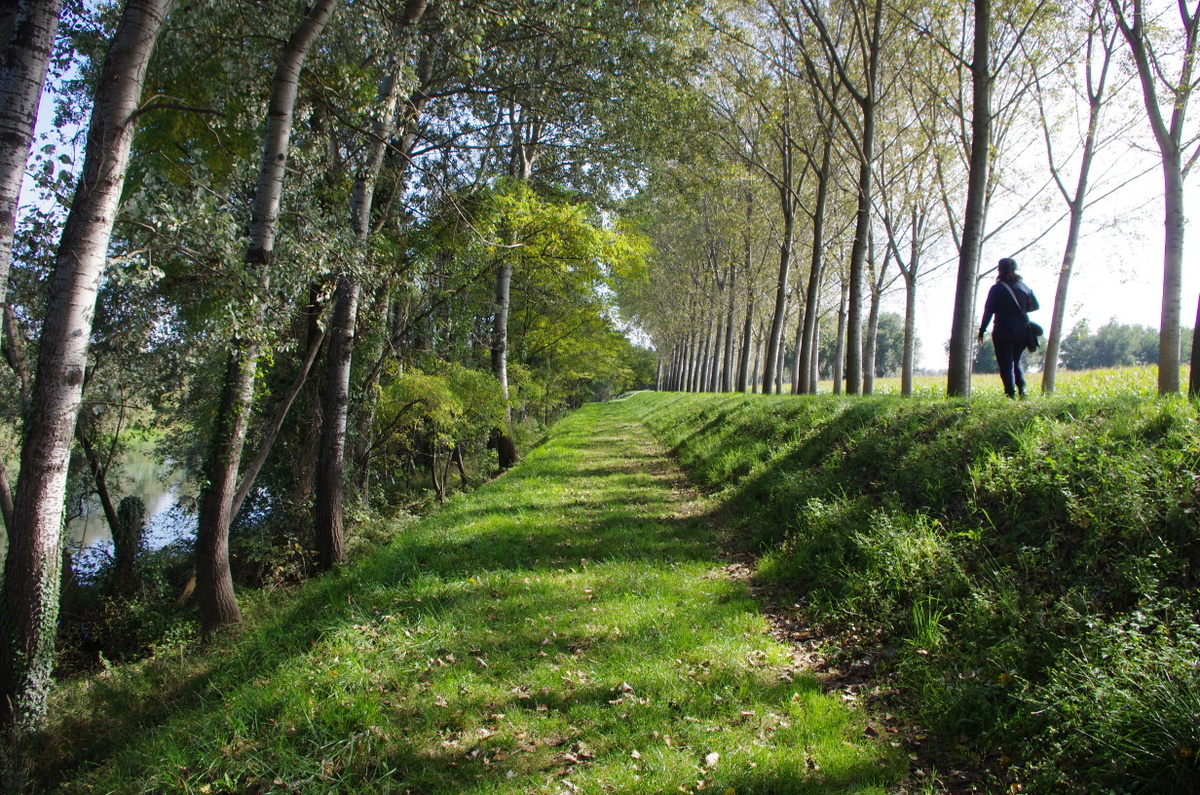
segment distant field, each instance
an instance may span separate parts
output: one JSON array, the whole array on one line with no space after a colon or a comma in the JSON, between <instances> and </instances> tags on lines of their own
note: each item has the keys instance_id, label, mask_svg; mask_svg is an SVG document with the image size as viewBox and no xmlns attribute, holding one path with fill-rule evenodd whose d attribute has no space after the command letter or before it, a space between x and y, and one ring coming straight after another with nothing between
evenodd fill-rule
<instances>
[{"instance_id":1,"label":"distant field","mask_svg":"<svg viewBox=\"0 0 1200 795\"><path fill-rule=\"evenodd\" d=\"M1065 396L1089 396L1098 397L1135 392L1151 397L1157 394L1157 365L1082 371L1059 370L1055 393ZM914 378L914 394L928 397L945 395L946 375L922 375ZM979 373L973 376L971 393L975 396L1001 396L1003 392L998 374ZM900 394L900 377L875 378L874 394ZM1027 373L1028 392L1031 397L1040 394L1042 373ZM818 390L822 393L832 393L832 381L819 381ZM1181 383L1186 391L1188 371L1185 366L1181 371Z\"/></svg>"}]
</instances>

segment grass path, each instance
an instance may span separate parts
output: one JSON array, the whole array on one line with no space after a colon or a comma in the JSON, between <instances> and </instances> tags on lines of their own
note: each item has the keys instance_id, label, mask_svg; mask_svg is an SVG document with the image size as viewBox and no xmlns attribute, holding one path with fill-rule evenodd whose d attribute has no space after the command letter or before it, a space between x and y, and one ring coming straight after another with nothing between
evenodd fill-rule
<instances>
[{"instance_id":1,"label":"grass path","mask_svg":"<svg viewBox=\"0 0 1200 795\"><path fill-rule=\"evenodd\" d=\"M154 665L142 672L146 717L157 729L114 739L104 767L63 787L68 791L472 793L652 792L787 793L881 792L903 772L898 755L864 737L862 721L804 672L793 670L789 648L771 639L766 620L743 584L728 577L704 499L694 493L620 402L587 406L558 425L548 441L511 472L421 522L388 549L315 586L245 635L228 656L193 674L185 686L156 685Z\"/></svg>"}]
</instances>

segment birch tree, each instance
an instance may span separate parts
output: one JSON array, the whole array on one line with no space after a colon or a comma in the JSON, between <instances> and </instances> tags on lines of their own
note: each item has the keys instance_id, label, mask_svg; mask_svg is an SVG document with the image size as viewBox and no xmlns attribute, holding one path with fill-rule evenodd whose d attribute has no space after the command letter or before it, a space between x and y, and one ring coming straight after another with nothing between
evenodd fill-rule
<instances>
[{"instance_id":1,"label":"birch tree","mask_svg":"<svg viewBox=\"0 0 1200 795\"><path fill-rule=\"evenodd\" d=\"M229 565L229 527L233 517L232 505L237 491L240 462L247 429L260 346L252 331L248 337L235 340L228 357L220 404L205 473L206 486L200 502L196 548L196 593L202 626L206 632L220 625L241 621ZM336 0L318 0L308 11L281 52L272 81L265 138L254 198L248 248L245 257L246 267L263 292L269 286L282 193L300 73L309 51L331 17ZM260 320L263 306L260 300L255 311Z\"/></svg>"},{"instance_id":2,"label":"birch tree","mask_svg":"<svg viewBox=\"0 0 1200 795\"><path fill-rule=\"evenodd\" d=\"M32 143L42 89L57 28L61 0L18 0L11 9L11 18L5 17L5 49L0 67L0 312L4 313L3 321L10 336L14 335L7 307L7 285L19 197L25 169ZM0 516L8 527L12 527L13 507L11 489L4 463L0 456Z\"/></svg>"},{"instance_id":3,"label":"birch tree","mask_svg":"<svg viewBox=\"0 0 1200 795\"><path fill-rule=\"evenodd\" d=\"M100 70L86 142L84 166L61 238L41 334L31 410L27 418L0 601L0 702L4 723L22 728L36 727L44 717L54 659L61 558L63 500L68 464L82 393L93 314L128 163L147 66L172 0L127 0Z\"/></svg>"}]
</instances>

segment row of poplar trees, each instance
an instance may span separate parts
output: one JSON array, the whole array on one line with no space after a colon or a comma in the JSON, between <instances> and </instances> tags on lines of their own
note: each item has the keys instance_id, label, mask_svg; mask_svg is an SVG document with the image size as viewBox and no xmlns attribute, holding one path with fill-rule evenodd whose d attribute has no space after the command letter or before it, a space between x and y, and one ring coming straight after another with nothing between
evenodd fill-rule
<instances>
[{"instance_id":1,"label":"row of poplar trees","mask_svg":"<svg viewBox=\"0 0 1200 795\"><path fill-rule=\"evenodd\" d=\"M0 600L0 711L9 729L36 727L44 717L54 663L62 567L64 499L72 451L80 446L99 485L107 466L88 431L102 418L130 409L129 385L138 383L143 406L165 413L199 482L195 591L204 631L240 620L229 558L230 529L276 439L296 426L316 428L309 500L318 561L323 569L344 561L348 469L367 469L388 428L423 409L436 422L434 384L417 370L456 373L454 383L478 385L463 367L486 374L487 399L465 395L460 402L499 407L482 420L503 468L516 458L512 426L517 388L537 391L542 409L586 398L587 384L633 385L630 345L614 323L607 283L635 277L644 257L640 237L622 234L597 207L638 179L650 154L686 139L685 75L697 56L683 39L689 18L687 3L609 3L598 0L128 0L99 7L71 0L17 0L0 8L0 303L5 309L5 380L18 404L19 473L0 471L0 497L8 538ZM32 148L40 94L47 85L60 97L57 125L87 129L79 163L67 151ZM33 206L14 235L21 179L28 169L64 207ZM287 414L308 381L320 382L310 415L289 423ZM433 435L445 459L461 462L458 438ZM407 376L408 393L387 390Z\"/></svg>"},{"instance_id":2,"label":"row of poplar trees","mask_svg":"<svg viewBox=\"0 0 1200 795\"><path fill-rule=\"evenodd\" d=\"M956 268L953 313L948 329L947 394L969 396L979 311L975 300L999 257L1062 252L1052 305L1042 288L1043 307L1054 312L1048 327L1043 391L1053 391L1078 244L1085 233L1114 236L1152 197L1165 216L1159 344L1159 391L1180 392L1184 181L1197 156L1196 119L1188 119L1200 18L1200 3L1152 4L1137 0L1072 0L1068 2L977 0L948 4L870 0L734 0L707 5L710 59L694 86L703 99L704 122L695 144L706 152L704 163L680 162L658 170L633 204L653 239L656 259L649 286L635 282L622 295L623 309L649 334L662 358L661 385L671 389L777 391L790 381L793 392L816 391L822 319L835 320L834 391L871 392L881 298L896 287L904 295L906 339L902 391L912 390L918 285L941 270ZM1193 366L1189 393L1200 393L1200 368Z\"/></svg>"}]
</instances>

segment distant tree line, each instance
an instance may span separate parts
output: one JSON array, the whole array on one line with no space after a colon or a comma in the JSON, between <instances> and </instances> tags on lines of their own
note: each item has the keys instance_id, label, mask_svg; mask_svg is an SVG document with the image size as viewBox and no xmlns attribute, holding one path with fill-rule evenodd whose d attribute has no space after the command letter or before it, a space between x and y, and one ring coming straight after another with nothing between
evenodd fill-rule
<instances>
[{"instance_id":1,"label":"distant tree line","mask_svg":"<svg viewBox=\"0 0 1200 795\"><path fill-rule=\"evenodd\" d=\"M1157 365L1159 361L1158 330L1142 325L1122 324L1111 318L1107 323L1093 331L1087 320L1080 320L1063 340L1061 355L1061 365L1070 370L1082 370L1140 365ZM1192 331L1189 327L1181 330L1182 342L1182 357L1186 360L1190 359Z\"/></svg>"},{"instance_id":2,"label":"distant tree line","mask_svg":"<svg viewBox=\"0 0 1200 795\"><path fill-rule=\"evenodd\" d=\"M1141 325L1122 324L1113 319L1093 331L1088 321L1084 319L1078 322L1062 340L1058 364L1065 369L1074 371L1158 364L1159 336L1157 329ZM987 343L976 347L974 370L980 373L996 373L997 367L991 345ZM1041 347L1037 352L1026 354L1025 363L1028 370L1036 372L1045 368L1046 347ZM1183 357L1188 358L1191 352L1191 329L1185 328L1183 334Z\"/></svg>"}]
</instances>

